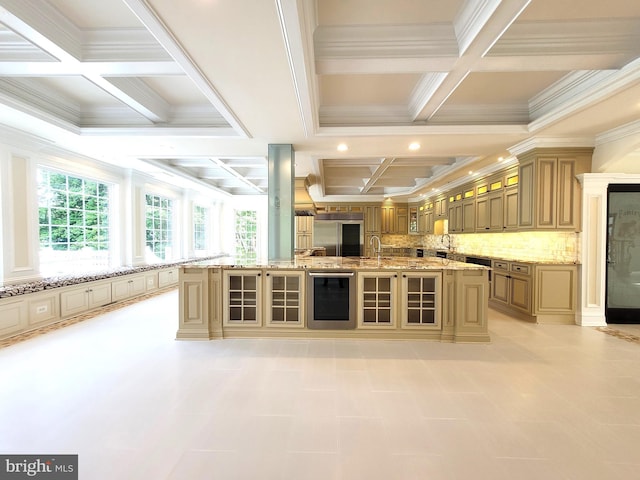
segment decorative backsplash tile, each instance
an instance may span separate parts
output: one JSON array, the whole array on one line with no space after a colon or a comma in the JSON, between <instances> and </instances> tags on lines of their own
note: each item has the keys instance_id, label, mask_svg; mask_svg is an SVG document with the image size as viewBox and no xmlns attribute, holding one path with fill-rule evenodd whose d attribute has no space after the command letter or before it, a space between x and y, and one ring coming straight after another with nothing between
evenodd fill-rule
<instances>
[{"instance_id":1,"label":"decorative backsplash tile","mask_svg":"<svg viewBox=\"0 0 640 480\"><path fill-rule=\"evenodd\" d=\"M456 252L481 256L537 262L579 262L580 254L580 234L573 232L569 232L547 231L549 232L517 232L466 234L450 234L451 246ZM383 235L381 239L383 244L401 247L423 247L431 249L441 249L446 248L441 235Z\"/></svg>"}]
</instances>

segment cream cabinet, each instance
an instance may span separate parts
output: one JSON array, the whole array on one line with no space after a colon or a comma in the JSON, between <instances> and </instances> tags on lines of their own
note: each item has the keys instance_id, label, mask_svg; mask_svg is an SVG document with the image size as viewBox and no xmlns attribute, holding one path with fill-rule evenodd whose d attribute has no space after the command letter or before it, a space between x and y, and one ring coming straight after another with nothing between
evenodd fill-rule
<instances>
[{"instance_id":1,"label":"cream cabinet","mask_svg":"<svg viewBox=\"0 0 640 480\"><path fill-rule=\"evenodd\" d=\"M305 311L305 271L284 271L272 270L265 273L265 317L267 326L304 327Z\"/></svg>"},{"instance_id":2,"label":"cream cabinet","mask_svg":"<svg viewBox=\"0 0 640 480\"><path fill-rule=\"evenodd\" d=\"M394 328L396 325L396 297L398 274L394 272L358 272L358 282L357 316L358 328Z\"/></svg>"},{"instance_id":3,"label":"cream cabinet","mask_svg":"<svg viewBox=\"0 0 640 480\"><path fill-rule=\"evenodd\" d=\"M445 217L448 215L447 202L447 196L442 196L434 199L434 214L436 218Z\"/></svg>"},{"instance_id":4,"label":"cream cabinet","mask_svg":"<svg viewBox=\"0 0 640 480\"><path fill-rule=\"evenodd\" d=\"M25 329L28 323L28 310L25 302L20 299L3 299L3 301L0 305L0 338L8 337Z\"/></svg>"},{"instance_id":5,"label":"cream cabinet","mask_svg":"<svg viewBox=\"0 0 640 480\"><path fill-rule=\"evenodd\" d=\"M177 284L179 280L179 268L173 268L166 270L162 270L158 272L158 284L159 288L165 288Z\"/></svg>"},{"instance_id":6,"label":"cream cabinet","mask_svg":"<svg viewBox=\"0 0 640 480\"><path fill-rule=\"evenodd\" d=\"M518 225L520 229L546 229L551 230L562 229L579 231L581 226L580 217L580 187L576 175L590 171L592 148L572 149L547 149L539 148L519 156L519 162Z\"/></svg>"},{"instance_id":7,"label":"cream cabinet","mask_svg":"<svg viewBox=\"0 0 640 480\"><path fill-rule=\"evenodd\" d=\"M262 326L262 272L258 270L225 270L223 282L223 322L225 326Z\"/></svg>"},{"instance_id":8,"label":"cream cabinet","mask_svg":"<svg viewBox=\"0 0 640 480\"><path fill-rule=\"evenodd\" d=\"M313 236L314 216L296 216L295 219L296 227L295 244L295 248L300 249L309 249L313 247Z\"/></svg>"},{"instance_id":9,"label":"cream cabinet","mask_svg":"<svg viewBox=\"0 0 640 480\"><path fill-rule=\"evenodd\" d=\"M396 210L395 228L395 232L399 234L403 234L405 235L409 233L409 208L406 206L398 206Z\"/></svg>"},{"instance_id":10,"label":"cream cabinet","mask_svg":"<svg viewBox=\"0 0 640 480\"><path fill-rule=\"evenodd\" d=\"M409 224L409 207L405 204L398 205L383 205L381 208L381 228L380 233L387 234L408 234Z\"/></svg>"},{"instance_id":11,"label":"cream cabinet","mask_svg":"<svg viewBox=\"0 0 640 480\"><path fill-rule=\"evenodd\" d=\"M532 264L499 260L493 260L493 266L490 303L493 307L501 309L520 317L540 323L559 323L574 324L577 305L578 271L576 265L570 264L551 265L545 264Z\"/></svg>"},{"instance_id":12,"label":"cream cabinet","mask_svg":"<svg viewBox=\"0 0 640 480\"><path fill-rule=\"evenodd\" d=\"M381 232L381 206L374 206L368 205L364 207L364 229L366 233L377 234Z\"/></svg>"},{"instance_id":13,"label":"cream cabinet","mask_svg":"<svg viewBox=\"0 0 640 480\"><path fill-rule=\"evenodd\" d=\"M114 280L111 285L112 291L111 297L113 301L119 301L140 295L146 292L146 279L145 275L141 274L139 275L131 275L121 280Z\"/></svg>"},{"instance_id":14,"label":"cream cabinet","mask_svg":"<svg viewBox=\"0 0 640 480\"><path fill-rule=\"evenodd\" d=\"M27 305L29 317L29 325L38 326L55 322L60 319L60 310L59 306L60 294L54 291L46 291L32 294L27 297Z\"/></svg>"},{"instance_id":15,"label":"cream cabinet","mask_svg":"<svg viewBox=\"0 0 640 480\"><path fill-rule=\"evenodd\" d=\"M114 301L112 298L112 282L93 283L93 282L74 288L68 289L60 293L60 313L62 318L73 316L98 307L106 305Z\"/></svg>"},{"instance_id":16,"label":"cream cabinet","mask_svg":"<svg viewBox=\"0 0 640 480\"><path fill-rule=\"evenodd\" d=\"M506 188L503 197L503 224L504 230L517 230L518 226L518 186Z\"/></svg>"},{"instance_id":17,"label":"cream cabinet","mask_svg":"<svg viewBox=\"0 0 640 480\"><path fill-rule=\"evenodd\" d=\"M518 311L527 315L531 315L532 285L531 276L532 266L528 264L495 260L493 262L493 273L491 298L494 303L497 302L505 306Z\"/></svg>"},{"instance_id":18,"label":"cream cabinet","mask_svg":"<svg viewBox=\"0 0 640 480\"><path fill-rule=\"evenodd\" d=\"M441 329L441 316L442 274L438 272L424 273L426 272L412 272L406 271L401 273L401 318L402 328L414 328Z\"/></svg>"}]
</instances>

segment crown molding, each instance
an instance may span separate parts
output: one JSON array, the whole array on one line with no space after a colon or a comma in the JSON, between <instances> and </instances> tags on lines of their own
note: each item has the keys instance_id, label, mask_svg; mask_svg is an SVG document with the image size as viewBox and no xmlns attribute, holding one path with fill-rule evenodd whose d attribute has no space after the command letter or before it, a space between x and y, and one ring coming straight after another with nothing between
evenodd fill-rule
<instances>
[{"instance_id":1,"label":"crown molding","mask_svg":"<svg viewBox=\"0 0 640 480\"><path fill-rule=\"evenodd\" d=\"M563 91L554 98L553 104L549 103L545 113L538 117L529 124L530 131L535 132L575 113L617 93L631 84L640 80L640 59L636 59L621 69L615 71L595 72L584 72L583 83L580 82L581 73L570 74L557 86ZM567 88L566 82L573 83L573 88ZM551 89L547 94L553 94L555 85Z\"/></svg>"},{"instance_id":2,"label":"crown molding","mask_svg":"<svg viewBox=\"0 0 640 480\"><path fill-rule=\"evenodd\" d=\"M429 121L430 124L445 124L449 125L462 124L521 124L526 125L529 121L529 110L527 106L515 104L509 105L443 105L434 115Z\"/></svg>"},{"instance_id":3,"label":"crown molding","mask_svg":"<svg viewBox=\"0 0 640 480\"><path fill-rule=\"evenodd\" d=\"M143 28L113 28L109 29L94 29L82 31L82 60L90 62L139 61L172 61L171 57L163 47L158 43L150 32Z\"/></svg>"},{"instance_id":4,"label":"crown molding","mask_svg":"<svg viewBox=\"0 0 640 480\"><path fill-rule=\"evenodd\" d=\"M405 135L477 135L490 134L513 135L528 135L529 131L526 125L438 125L416 124L415 125L365 126L333 126L321 127L317 133L318 136L340 136L344 137L357 136L382 136Z\"/></svg>"},{"instance_id":5,"label":"crown molding","mask_svg":"<svg viewBox=\"0 0 640 480\"><path fill-rule=\"evenodd\" d=\"M621 140L632 135L640 135L640 119L604 132L595 136L595 145L597 146Z\"/></svg>"},{"instance_id":6,"label":"crown molding","mask_svg":"<svg viewBox=\"0 0 640 480\"><path fill-rule=\"evenodd\" d=\"M408 108L412 121L415 121L420 113L425 107L434 94L442 84L449 74L446 72L435 72L424 74L411 94Z\"/></svg>"},{"instance_id":7,"label":"crown molding","mask_svg":"<svg viewBox=\"0 0 640 480\"><path fill-rule=\"evenodd\" d=\"M637 52L637 46L640 42L640 18L613 18L611 19L583 20L566 22L552 21L546 21L518 22L513 24L495 44L486 56L494 56L587 55L596 55L609 54L617 57L620 52L626 52L631 59L636 56L632 53ZM609 67L614 68L623 66L619 64Z\"/></svg>"},{"instance_id":8,"label":"crown molding","mask_svg":"<svg viewBox=\"0 0 640 480\"><path fill-rule=\"evenodd\" d=\"M449 23L434 23L417 25L362 25L318 26L314 33L314 50L316 59L331 58L346 58L350 59L365 58L430 57L458 57L458 46L453 28Z\"/></svg>"},{"instance_id":9,"label":"crown molding","mask_svg":"<svg viewBox=\"0 0 640 480\"><path fill-rule=\"evenodd\" d=\"M487 22L501 3L501 0L467 0L454 20L454 28L460 56L464 54Z\"/></svg>"},{"instance_id":10,"label":"crown molding","mask_svg":"<svg viewBox=\"0 0 640 480\"><path fill-rule=\"evenodd\" d=\"M535 148L593 148L595 144L594 138L588 137L532 137L507 149L512 155L516 156L521 155Z\"/></svg>"}]
</instances>

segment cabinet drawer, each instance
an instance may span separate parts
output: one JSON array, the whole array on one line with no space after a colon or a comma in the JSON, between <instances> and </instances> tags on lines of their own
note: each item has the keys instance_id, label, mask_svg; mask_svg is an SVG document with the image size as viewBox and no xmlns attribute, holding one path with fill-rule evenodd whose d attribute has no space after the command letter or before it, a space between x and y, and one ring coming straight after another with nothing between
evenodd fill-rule
<instances>
[{"instance_id":1,"label":"cabinet drawer","mask_svg":"<svg viewBox=\"0 0 640 480\"><path fill-rule=\"evenodd\" d=\"M511 266L511 271L519 273L526 275L530 275L530 265L516 263L512 263Z\"/></svg>"},{"instance_id":2,"label":"cabinet drawer","mask_svg":"<svg viewBox=\"0 0 640 480\"><path fill-rule=\"evenodd\" d=\"M493 264L493 268L497 270L503 270L508 271L509 269L509 264L508 262L500 261L495 261L494 259Z\"/></svg>"}]
</instances>

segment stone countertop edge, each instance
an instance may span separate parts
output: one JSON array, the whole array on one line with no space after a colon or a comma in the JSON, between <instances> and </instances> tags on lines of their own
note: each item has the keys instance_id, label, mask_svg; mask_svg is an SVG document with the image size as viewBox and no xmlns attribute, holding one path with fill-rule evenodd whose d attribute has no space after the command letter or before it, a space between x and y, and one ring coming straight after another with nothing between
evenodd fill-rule
<instances>
[{"instance_id":1,"label":"stone countertop edge","mask_svg":"<svg viewBox=\"0 0 640 480\"><path fill-rule=\"evenodd\" d=\"M126 266L111 270L82 275L68 275L44 278L37 281L0 286L0 299L15 297L21 295L68 286L138 273L149 271L181 266L188 265L192 262L210 261L221 258L228 257L228 254L221 254L203 258L181 260L167 263L135 266Z\"/></svg>"},{"instance_id":2,"label":"stone countertop edge","mask_svg":"<svg viewBox=\"0 0 640 480\"><path fill-rule=\"evenodd\" d=\"M269 269L292 270L415 270L441 270L445 269L454 270L487 270L491 268L485 266L465 263L452 260L432 257L428 258L402 257L395 257L383 258L379 261L375 258L341 257L305 257L291 261L244 263L236 263L231 259L227 262L203 261L180 265L187 268L196 268L206 269L211 268L234 269Z\"/></svg>"}]
</instances>

